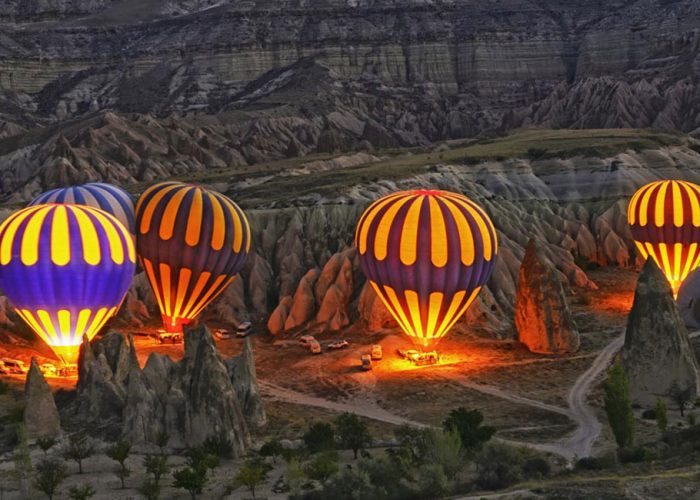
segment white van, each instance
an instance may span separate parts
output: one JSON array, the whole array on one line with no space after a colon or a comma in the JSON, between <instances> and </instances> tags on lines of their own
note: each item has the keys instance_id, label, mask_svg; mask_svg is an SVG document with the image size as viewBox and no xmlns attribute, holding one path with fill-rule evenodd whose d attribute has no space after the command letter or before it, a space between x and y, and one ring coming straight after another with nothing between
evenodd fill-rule
<instances>
[{"instance_id":1,"label":"white van","mask_svg":"<svg viewBox=\"0 0 700 500\"><path fill-rule=\"evenodd\" d=\"M236 336L240 338L242 338L246 337L252 333L252 323L249 321L244 321L239 324L239 325L236 331Z\"/></svg>"}]
</instances>

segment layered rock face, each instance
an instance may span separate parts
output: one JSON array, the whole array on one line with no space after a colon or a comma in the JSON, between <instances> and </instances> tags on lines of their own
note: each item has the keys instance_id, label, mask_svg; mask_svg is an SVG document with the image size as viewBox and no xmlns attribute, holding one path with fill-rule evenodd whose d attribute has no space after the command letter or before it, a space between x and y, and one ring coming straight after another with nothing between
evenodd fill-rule
<instances>
[{"instance_id":1,"label":"layered rock face","mask_svg":"<svg viewBox=\"0 0 700 500\"><path fill-rule=\"evenodd\" d=\"M668 281L652 259L648 259L638 279L633 306L629 314L624 347L622 353L623 365L630 381L630 391L633 402L645 406L654 405L658 397L668 397L674 385L683 390L689 390L693 399L697 396L700 385L697 363L694 353L690 345L687 331L679 314Z\"/></svg>"},{"instance_id":2,"label":"layered rock face","mask_svg":"<svg viewBox=\"0 0 700 500\"><path fill-rule=\"evenodd\" d=\"M61 427L59 415L52 392L41 371L34 357L27 375L25 386L25 392L24 423L27 431L27 435L30 439L42 437L58 437L61 432Z\"/></svg>"},{"instance_id":3,"label":"layered rock face","mask_svg":"<svg viewBox=\"0 0 700 500\"><path fill-rule=\"evenodd\" d=\"M580 340L578 331L566 298L566 294L557 270L547 259L536 240L532 239L528 244L520 269L515 308L515 324L518 334L518 340L532 352L550 354L574 352L579 349Z\"/></svg>"},{"instance_id":4,"label":"layered rock face","mask_svg":"<svg viewBox=\"0 0 700 500\"><path fill-rule=\"evenodd\" d=\"M84 344L79 365L78 395L74 404L66 410L65 418L91 423L103 429L103 433L120 436L135 444L152 443L158 433L167 432L170 437L169 445L176 447L196 446L213 434L224 436L231 440L237 453L243 453L250 445L249 424L257 426L265 424L265 414L257 387L252 349L249 345L239 359L224 362L220 358L208 329L202 326L187 331L185 335L185 353L181 362L173 362L169 357L152 353L143 369L139 367L132 341L127 344L122 334L112 331L92 346Z\"/></svg>"}]
</instances>

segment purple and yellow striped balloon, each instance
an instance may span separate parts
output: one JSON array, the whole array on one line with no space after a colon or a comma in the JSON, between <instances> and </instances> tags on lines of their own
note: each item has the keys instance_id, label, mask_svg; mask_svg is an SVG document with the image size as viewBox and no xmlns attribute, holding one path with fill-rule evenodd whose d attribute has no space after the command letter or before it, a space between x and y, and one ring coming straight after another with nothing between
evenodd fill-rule
<instances>
[{"instance_id":1,"label":"purple and yellow striped balloon","mask_svg":"<svg viewBox=\"0 0 700 500\"><path fill-rule=\"evenodd\" d=\"M432 190L416 190L395 193L377 200L366 209L357 226L355 241L362 268L371 285L406 334L421 348L432 347L449 331L468 308L492 273L498 251L497 235L493 224L482 208L461 194Z\"/></svg>"},{"instance_id":2,"label":"purple and yellow striped balloon","mask_svg":"<svg viewBox=\"0 0 700 500\"><path fill-rule=\"evenodd\" d=\"M46 204L28 207L13 214L0 225L0 286L13 304L17 313L54 351L65 363L75 363L83 337L93 338L109 318L115 315L131 283L135 267L136 255L133 239L126 227L110 214L96 208L74 205Z\"/></svg>"},{"instance_id":3,"label":"purple and yellow striped balloon","mask_svg":"<svg viewBox=\"0 0 700 500\"><path fill-rule=\"evenodd\" d=\"M153 186L144 192L138 202L136 210L137 245L138 253L158 303L165 328L172 332L181 332L184 325L190 322L227 287L242 268L250 248L251 236L249 224L242 210L232 201L222 194L179 182L164 182Z\"/></svg>"},{"instance_id":4,"label":"purple and yellow striped balloon","mask_svg":"<svg viewBox=\"0 0 700 500\"><path fill-rule=\"evenodd\" d=\"M640 188L632 197L628 206L628 220L636 246L643 258L652 257L668 279L675 297L682 283L691 271L700 266L700 192L700 186L687 181L666 180L652 182Z\"/></svg>"}]
</instances>

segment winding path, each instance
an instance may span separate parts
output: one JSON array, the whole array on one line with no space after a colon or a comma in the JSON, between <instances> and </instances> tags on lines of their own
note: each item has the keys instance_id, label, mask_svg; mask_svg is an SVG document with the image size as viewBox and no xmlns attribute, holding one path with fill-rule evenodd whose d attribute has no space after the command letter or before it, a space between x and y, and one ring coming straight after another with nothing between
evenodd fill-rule
<instances>
[{"instance_id":1,"label":"winding path","mask_svg":"<svg viewBox=\"0 0 700 500\"><path fill-rule=\"evenodd\" d=\"M593 445L599 436L602 428L594 410L587 402L587 398L593 384L597 378L609 365L624 343L624 332L616 337L598 353L590 367L579 377L569 391L567 398L568 408L563 408L507 392L495 386L476 383L465 377L459 377L456 382L466 388L516 403L567 416L577 424L577 428L571 435L554 442L536 443L526 443L506 440L502 441L518 445L524 445L538 450L557 454L571 461L576 457L585 457L590 455ZM419 427L428 427L425 424L396 415L382 408L367 395L342 402L333 401L313 396L264 381L258 380L259 388L264 395L285 402L307 406L317 407L337 412L349 412L375 420L397 425L406 424Z\"/></svg>"}]
</instances>

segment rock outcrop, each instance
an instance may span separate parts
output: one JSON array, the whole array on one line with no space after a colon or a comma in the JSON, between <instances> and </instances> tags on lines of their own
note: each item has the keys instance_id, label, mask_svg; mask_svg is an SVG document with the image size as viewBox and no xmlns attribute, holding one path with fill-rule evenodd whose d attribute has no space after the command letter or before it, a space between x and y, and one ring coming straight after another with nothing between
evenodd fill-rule
<instances>
[{"instance_id":1,"label":"rock outcrop","mask_svg":"<svg viewBox=\"0 0 700 500\"><path fill-rule=\"evenodd\" d=\"M220 358L209 330L203 325L185 331L185 351L182 361L174 362L167 356L151 353L143 370L139 367L132 341L126 342L122 334L112 331L92 346L86 343L81 351L77 400L66 412L69 419L93 424L108 435L124 437L134 444L147 444L153 442L158 433L165 432L170 436L170 445L174 447L196 446L214 433L231 439L236 453L241 453L250 447L249 425L258 426L265 424L265 414L257 387L252 347L248 344L243 354L236 359L225 362Z\"/></svg>"},{"instance_id":2,"label":"rock outcrop","mask_svg":"<svg viewBox=\"0 0 700 500\"><path fill-rule=\"evenodd\" d=\"M633 403L652 407L658 397L668 397L674 385L683 390L690 390L694 401L700 387L697 362L689 341L687 331L679 314L668 281L652 259L647 259L638 280L633 305L629 314L622 357L623 365L630 381L630 390Z\"/></svg>"},{"instance_id":3,"label":"rock outcrop","mask_svg":"<svg viewBox=\"0 0 700 500\"><path fill-rule=\"evenodd\" d=\"M27 434L30 439L42 437L58 437L61 433L61 425L59 415L52 392L42 373L36 360L32 358L31 365L26 378L24 396L25 401L24 414L24 423L26 427Z\"/></svg>"},{"instance_id":4,"label":"rock outcrop","mask_svg":"<svg viewBox=\"0 0 700 500\"><path fill-rule=\"evenodd\" d=\"M226 365L233 385L236 390L239 402L241 403L243 412L248 425L253 428L258 428L266 424L267 420L266 414L263 406L262 399L257 386L257 378L251 339L247 337L244 343L244 350L239 356L226 360Z\"/></svg>"},{"instance_id":5,"label":"rock outcrop","mask_svg":"<svg viewBox=\"0 0 700 500\"><path fill-rule=\"evenodd\" d=\"M543 251L533 238L528 244L520 269L515 308L515 324L518 334L518 338L531 352L550 354L568 353L577 351L580 345L579 334L567 301L563 285L556 269L547 259Z\"/></svg>"}]
</instances>

